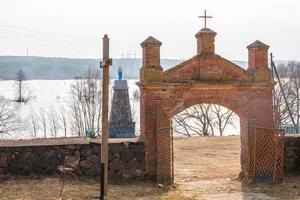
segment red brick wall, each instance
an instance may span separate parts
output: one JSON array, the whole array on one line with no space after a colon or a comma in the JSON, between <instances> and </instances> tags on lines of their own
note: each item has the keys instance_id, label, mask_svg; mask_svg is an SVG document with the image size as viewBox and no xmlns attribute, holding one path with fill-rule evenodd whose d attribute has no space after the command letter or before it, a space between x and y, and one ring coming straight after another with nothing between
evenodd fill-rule
<instances>
[{"instance_id":1,"label":"red brick wall","mask_svg":"<svg viewBox=\"0 0 300 200\"><path fill-rule=\"evenodd\" d=\"M203 29L201 29L195 36L197 39L197 54L201 54L212 53L212 55L215 51L215 46L214 41L215 43L215 37L217 33L209 29L205 28Z\"/></svg>"},{"instance_id":2,"label":"red brick wall","mask_svg":"<svg viewBox=\"0 0 300 200\"><path fill-rule=\"evenodd\" d=\"M251 48L253 49L249 49L248 53L248 57L249 69L254 69L263 67L267 67L268 65L268 51L269 50L265 49Z\"/></svg>"},{"instance_id":3,"label":"red brick wall","mask_svg":"<svg viewBox=\"0 0 300 200\"><path fill-rule=\"evenodd\" d=\"M169 167L170 165L159 159L165 159L165 155L172 153L165 150L169 148L170 144L161 143L161 141L170 141L170 136L165 134L161 134L157 127L169 120L174 115L196 104L209 103L218 104L226 107L232 110L240 117L241 123L241 175L248 174L249 165L248 132L248 119L259 119L266 116L266 112L272 104L272 92L273 84L267 83L246 83L242 84L238 83L233 83L227 84L221 83L217 84L185 83L178 84L176 83L151 83L141 86L141 131L144 135L145 143L146 169L150 176L157 176L158 170L168 170L163 174L170 174L171 170ZM169 119L162 119L156 112L158 106L162 107ZM159 156L162 152L164 155ZM165 130L165 132L171 132Z\"/></svg>"},{"instance_id":4,"label":"red brick wall","mask_svg":"<svg viewBox=\"0 0 300 200\"><path fill-rule=\"evenodd\" d=\"M213 81L248 81L247 71L243 69L229 61L216 54L210 55L198 55L164 72L164 78L168 80L175 81L190 80Z\"/></svg>"},{"instance_id":5,"label":"red brick wall","mask_svg":"<svg viewBox=\"0 0 300 200\"><path fill-rule=\"evenodd\" d=\"M143 45L143 66L141 69L141 82L138 83L141 93L140 118L141 116L141 133L145 142L145 161L146 171L149 176L155 178L162 183L168 183L173 181L172 156L173 150L170 132L170 118L180 112L194 105L206 103L217 104L228 108L235 112L240 118L241 144L241 175L246 177L249 175L251 166L248 131L249 121L253 119L263 120L263 118L273 118L272 108L273 107L272 96L272 90L274 86L269 76L271 71L267 68L267 52L268 46L258 41L248 46L249 52L249 68L254 67L260 67L258 71L245 70L216 54L214 54L214 37L216 33L210 30L203 29L196 34L198 49L198 54L190 59L168 70L164 71L160 68L159 63L160 56L159 53L160 42L153 38L147 41L151 44L155 41L157 47ZM260 50L262 46L265 50Z\"/></svg>"},{"instance_id":6,"label":"red brick wall","mask_svg":"<svg viewBox=\"0 0 300 200\"><path fill-rule=\"evenodd\" d=\"M147 59L143 59L143 66L156 66L160 67L160 47L154 46L156 47L151 46L147 47L144 47L143 50L143 57Z\"/></svg>"},{"instance_id":7,"label":"red brick wall","mask_svg":"<svg viewBox=\"0 0 300 200\"><path fill-rule=\"evenodd\" d=\"M171 138L171 134L170 119L165 112L161 106L157 105L156 107L157 117L157 137L158 135L157 144L157 180L159 183L168 184L173 182L173 176L172 172L173 164L173 146L172 144L173 142Z\"/></svg>"}]
</instances>

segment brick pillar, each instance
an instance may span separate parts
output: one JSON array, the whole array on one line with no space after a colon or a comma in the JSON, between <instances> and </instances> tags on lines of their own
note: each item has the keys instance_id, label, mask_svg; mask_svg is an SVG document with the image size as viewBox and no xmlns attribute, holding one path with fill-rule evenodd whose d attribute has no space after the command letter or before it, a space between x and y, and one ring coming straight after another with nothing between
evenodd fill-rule
<instances>
[{"instance_id":1,"label":"brick pillar","mask_svg":"<svg viewBox=\"0 0 300 200\"><path fill-rule=\"evenodd\" d=\"M140 86L141 95L140 104L140 127L141 135L144 140L145 150L145 164L146 172L150 179L151 178L156 179L157 171L157 154L156 150L157 142L157 124L156 103L156 99L153 94L150 90L141 85Z\"/></svg>"},{"instance_id":2,"label":"brick pillar","mask_svg":"<svg viewBox=\"0 0 300 200\"><path fill-rule=\"evenodd\" d=\"M156 149L157 143L157 127L156 104L156 99L154 94L151 90L147 89L147 81L159 81L163 79L163 70L160 64L160 48L162 44L161 42L151 36L141 43L141 45L143 52L142 67L140 70L140 84L139 86L141 94L140 105L140 113L141 135L145 142L145 162L146 172L149 177L156 179L157 173L157 154Z\"/></svg>"},{"instance_id":3,"label":"brick pillar","mask_svg":"<svg viewBox=\"0 0 300 200\"><path fill-rule=\"evenodd\" d=\"M215 52L215 44L214 46L215 37L217 34L217 33L207 28L204 28L200 30L195 36L197 40L197 54L204 54L202 53L210 54L214 54Z\"/></svg>"},{"instance_id":4,"label":"brick pillar","mask_svg":"<svg viewBox=\"0 0 300 200\"><path fill-rule=\"evenodd\" d=\"M248 46L248 71L251 79L255 81L267 81L271 80L271 73L268 67L268 52L269 46L265 44L258 40L256 40L256 41Z\"/></svg>"},{"instance_id":5,"label":"brick pillar","mask_svg":"<svg viewBox=\"0 0 300 200\"><path fill-rule=\"evenodd\" d=\"M163 70L161 66L160 65L160 47L162 44L160 41L151 36L149 36L146 40L141 43L141 46L143 50L143 65L140 71L140 79L141 81L146 80L161 80L162 78L162 74Z\"/></svg>"},{"instance_id":6,"label":"brick pillar","mask_svg":"<svg viewBox=\"0 0 300 200\"><path fill-rule=\"evenodd\" d=\"M269 46L265 44L258 40L256 40L256 41L248 46L248 60L249 64L248 68L251 69L255 69L265 67L265 68L268 67L268 52Z\"/></svg>"},{"instance_id":7,"label":"brick pillar","mask_svg":"<svg viewBox=\"0 0 300 200\"><path fill-rule=\"evenodd\" d=\"M239 116L240 118L240 129L241 153L240 158L241 168L240 177L244 178L248 178L249 173L250 161L249 142L248 127L249 119L243 116Z\"/></svg>"},{"instance_id":8,"label":"brick pillar","mask_svg":"<svg viewBox=\"0 0 300 200\"><path fill-rule=\"evenodd\" d=\"M157 141L156 139L157 151L157 182L164 185L172 183L174 181L173 172L173 142L171 138L171 130L170 117L168 116L160 105L156 105L157 129Z\"/></svg>"}]
</instances>

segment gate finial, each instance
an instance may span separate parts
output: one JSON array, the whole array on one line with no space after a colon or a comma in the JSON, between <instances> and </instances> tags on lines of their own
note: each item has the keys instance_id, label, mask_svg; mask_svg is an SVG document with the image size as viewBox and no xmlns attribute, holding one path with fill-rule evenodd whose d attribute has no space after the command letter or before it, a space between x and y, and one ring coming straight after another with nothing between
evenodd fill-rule
<instances>
[{"instance_id":1,"label":"gate finial","mask_svg":"<svg viewBox=\"0 0 300 200\"><path fill-rule=\"evenodd\" d=\"M204 18L204 26L205 30L207 28L206 24L207 26L207 19L209 18L213 18L213 16L208 16L207 13L206 8L204 11L204 15L202 16L197 16L200 18Z\"/></svg>"}]
</instances>

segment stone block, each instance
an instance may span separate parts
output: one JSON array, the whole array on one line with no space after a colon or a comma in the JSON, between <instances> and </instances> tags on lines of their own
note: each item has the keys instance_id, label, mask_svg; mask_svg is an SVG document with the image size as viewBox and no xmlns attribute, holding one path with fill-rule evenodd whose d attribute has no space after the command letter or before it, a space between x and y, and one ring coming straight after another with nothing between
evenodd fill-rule
<instances>
[{"instance_id":1,"label":"stone block","mask_svg":"<svg viewBox=\"0 0 300 200\"><path fill-rule=\"evenodd\" d=\"M130 143L128 142L124 142L123 145L124 150L125 149L129 149Z\"/></svg>"},{"instance_id":2,"label":"stone block","mask_svg":"<svg viewBox=\"0 0 300 200\"><path fill-rule=\"evenodd\" d=\"M93 163L91 161L87 160L83 160L82 162L81 160L79 166L86 169L90 169L93 165Z\"/></svg>"},{"instance_id":3,"label":"stone block","mask_svg":"<svg viewBox=\"0 0 300 200\"><path fill-rule=\"evenodd\" d=\"M60 158L61 157L64 158L71 153L71 150L67 148L58 148L57 147L56 152ZM36 153L35 155L37 155Z\"/></svg>"},{"instance_id":4,"label":"stone block","mask_svg":"<svg viewBox=\"0 0 300 200\"><path fill-rule=\"evenodd\" d=\"M145 177L145 171L139 169L135 170L132 174L133 176L143 178Z\"/></svg>"},{"instance_id":5,"label":"stone block","mask_svg":"<svg viewBox=\"0 0 300 200\"><path fill-rule=\"evenodd\" d=\"M6 168L8 166L7 159L5 155L6 154L0 154L0 168Z\"/></svg>"},{"instance_id":6,"label":"stone block","mask_svg":"<svg viewBox=\"0 0 300 200\"><path fill-rule=\"evenodd\" d=\"M80 160L80 157L79 157L75 155L69 155L65 157L65 163L66 167L76 168L79 164Z\"/></svg>"},{"instance_id":7,"label":"stone block","mask_svg":"<svg viewBox=\"0 0 300 200\"><path fill-rule=\"evenodd\" d=\"M80 152L81 156L87 157L91 155L93 152L90 146L91 145L82 145L81 149L80 147Z\"/></svg>"},{"instance_id":8,"label":"stone block","mask_svg":"<svg viewBox=\"0 0 300 200\"><path fill-rule=\"evenodd\" d=\"M110 163L109 164L109 169L112 170L117 173L119 172L123 172L123 171L125 168L125 166L123 162L119 159L115 159Z\"/></svg>"},{"instance_id":9,"label":"stone block","mask_svg":"<svg viewBox=\"0 0 300 200\"><path fill-rule=\"evenodd\" d=\"M145 157L145 153L143 152L137 151L135 156L138 161L144 161Z\"/></svg>"},{"instance_id":10,"label":"stone block","mask_svg":"<svg viewBox=\"0 0 300 200\"><path fill-rule=\"evenodd\" d=\"M99 176L101 168L99 152L100 148L100 144L94 144L70 145L66 145L62 146L56 145L42 146L42 148L34 146L32 147L18 147L0 148L0 175L4 174L23 175L37 174L38 175L52 175L57 173L58 166L63 165L66 167L76 168L80 167L81 175L94 176ZM122 143L115 143L113 144L109 144L110 150L112 149L116 153L109 152L109 168L111 168L109 173L113 175L114 178L121 177L129 173L126 167L127 162L121 161L121 152L123 159L127 160L132 157L132 151L135 156L135 150L130 149L130 143L128 148ZM130 152L129 158L127 158L126 152Z\"/></svg>"},{"instance_id":11,"label":"stone block","mask_svg":"<svg viewBox=\"0 0 300 200\"><path fill-rule=\"evenodd\" d=\"M101 145L99 144L89 144L92 145L92 149L94 153L100 155L101 153Z\"/></svg>"},{"instance_id":12,"label":"stone block","mask_svg":"<svg viewBox=\"0 0 300 200\"><path fill-rule=\"evenodd\" d=\"M135 157L135 152L133 151L128 150L130 151L124 151L120 153L120 158L123 162L127 162L131 160Z\"/></svg>"},{"instance_id":13,"label":"stone block","mask_svg":"<svg viewBox=\"0 0 300 200\"><path fill-rule=\"evenodd\" d=\"M123 152L123 146L119 144L110 144L109 147L109 152L113 153L112 154L121 152L122 150Z\"/></svg>"},{"instance_id":14,"label":"stone block","mask_svg":"<svg viewBox=\"0 0 300 200\"><path fill-rule=\"evenodd\" d=\"M132 173L133 175L133 171L134 172L139 169L140 169L140 163L135 159L130 160L127 164L127 169L131 175Z\"/></svg>"},{"instance_id":15,"label":"stone block","mask_svg":"<svg viewBox=\"0 0 300 200\"><path fill-rule=\"evenodd\" d=\"M110 152L108 154L108 161L110 162L114 159L114 155Z\"/></svg>"},{"instance_id":16,"label":"stone block","mask_svg":"<svg viewBox=\"0 0 300 200\"><path fill-rule=\"evenodd\" d=\"M142 152L144 149L144 143L142 142L138 142L136 143L131 143L130 145L130 149L138 152Z\"/></svg>"},{"instance_id":17,"label":"stone block","mask_svg":"<svg viewBox=\"0 0 300 200\"><path fill-rule=\"evenodd\" d=\"M101 161L100 162L100 157L98 155L92 154L93 155L89 155L87 158L87 160L91 161L93 163L100 163Z\"/></svg>"}]
</instances>

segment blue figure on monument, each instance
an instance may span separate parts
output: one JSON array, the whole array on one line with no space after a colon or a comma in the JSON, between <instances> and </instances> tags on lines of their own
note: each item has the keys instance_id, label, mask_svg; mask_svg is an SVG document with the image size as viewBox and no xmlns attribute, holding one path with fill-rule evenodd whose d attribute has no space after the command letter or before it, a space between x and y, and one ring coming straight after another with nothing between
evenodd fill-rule
<instances>
[{"instance_id":1,"label":"blue figure on monument","mask_svg":"<svg viewBox=\"0 0 300 200\"><path fill-rule=\"evenodd\" d=\"M119 65L118 72L118 80L122 80L123 68L120 66Z\"/></svg>"}]
</instances>

